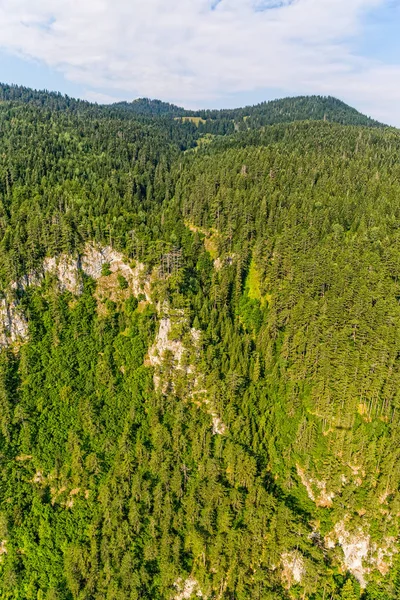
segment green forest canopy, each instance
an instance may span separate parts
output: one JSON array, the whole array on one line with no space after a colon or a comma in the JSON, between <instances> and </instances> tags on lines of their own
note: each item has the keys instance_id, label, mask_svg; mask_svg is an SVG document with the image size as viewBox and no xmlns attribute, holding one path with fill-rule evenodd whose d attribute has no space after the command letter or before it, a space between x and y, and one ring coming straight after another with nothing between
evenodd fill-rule
<instances>
[{"instance_id":1,"label":"green forest canopy","mask_svg":"<svg viewBox=\"0 0 400 600\"><path fill-rule=\"evenodd\" d=\"M400 133L371 121L335 99L310 97L265 103L251 110L199 113L205 124L182 123L176 116L186 116L160 103L105 107L28 89L2 86L0 112L0 277L3 303L16 302L28 321L29 340L3 347L0 353L0 591L5 599L170 599L179 593L179 582L193 578L205 597L230 599L359 598L361 574L343 567L343 549L327 547L336 526L369 543L367 586L362 592L364 599L396 598L399 590L398 526L399 494L400 255L399 251ZM52 277L14 292L10 283L41 269L46 257L83 254L86 242L113 246L133 266L140 262L153 286L151 303L137 296L120 275L108 299L99 282L83 276L83 294L61 291ZM187 360L201 380L204 395L226 427L224 435L212 434L212 412L195 396L190 369L176 369L168 351L157 373L162 385L154 381L149 355L160 325L160 305L174 318L172 336L188 348ZM180 262L161 276L159 268L174 251ZM201 334L200 346L190 341L192 328ZM113 284L105 267L101 284ZM294 577L296 560L302 576Z\"/></svg>"}]
</instances>

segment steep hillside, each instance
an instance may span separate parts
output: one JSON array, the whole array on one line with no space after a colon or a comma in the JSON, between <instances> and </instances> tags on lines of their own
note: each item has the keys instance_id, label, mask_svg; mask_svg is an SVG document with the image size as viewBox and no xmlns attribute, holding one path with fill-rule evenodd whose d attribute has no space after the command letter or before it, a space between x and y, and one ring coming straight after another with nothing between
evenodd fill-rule
<instances>
[{"instance_id":1,"label":"steep hillside","mask_svg":"<svg viewBox=\"0 0 400 600\"><path fill-rule=\"evenodd\" d=\"M400 256L399 252L400 134L395 130L310 120L263 126L225 136L208 137L193 149L202 128L167 117L127 117L114 108L54 106L27 92L25 99L9 99L0 104L0 586L2 599L117 599L180 600L193 598L261 600L396 599L400 591L399 513ZM282 121L293 115L291 101L282 101Z\"/></svg>"},{"instance_id":2,"label":"steep hillside","mask_svg":"<svg viewBox=\"0 0 400 600\"><path fill-rule=\"evenodd\" d=\"M241 383L232 415L247 414L254 428L248 439L267 460L272 477L306 509L312 513L320 535L334 548L337 543L345 552L344 562L362 586L375 577L374 569L385 573L398 550L399 470L399 336L400 316L398 227L400 220L398 201L400 173L396 158L400 142L399 134L312 123L270 128L254 146L250 135L232 143L230 149L207 147L190 159L178 182L176 198L185 220L203 231L212 231L221 265L213 295L218 298L220 285L225 291L224 302L230 307L231 323L240 335L253 334L252 350L247 353L247 370L234 370ZM223 344L226 355L234 352L235 343L221 335L216 345ZM233 376L220 357L220 378ZM209 330L212 319L207 314L204 324Z\"/></svg>"}]
</instances>

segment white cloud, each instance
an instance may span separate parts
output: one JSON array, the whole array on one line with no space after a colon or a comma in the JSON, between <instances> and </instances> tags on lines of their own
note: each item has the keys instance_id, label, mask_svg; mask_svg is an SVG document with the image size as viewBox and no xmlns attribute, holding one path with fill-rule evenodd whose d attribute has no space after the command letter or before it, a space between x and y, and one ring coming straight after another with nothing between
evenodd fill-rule
<instances>
[{"instance_id":1,"label":"white cloud","mask_svg":"<svg viewBox=\"0 0 400 600\"><path fill-rule=\"evenodd\" d=\"M400 123L400 112L394 112L393 106L400 103L400 66L389 66L357 56L353 51L351 42L361 31L363 17L368 10L386 4L384 0L172 0L38 0L0 0L0 45L9 51L39 60L60 71L69 79L91 89L90 96L100 98L98 90L106 91L109 97L122 93L127 97L150 96L193 106L233 93L268 88L278 88L291 93L324 93L341 97L381 118Z\"/></svg>"}]
</instances>

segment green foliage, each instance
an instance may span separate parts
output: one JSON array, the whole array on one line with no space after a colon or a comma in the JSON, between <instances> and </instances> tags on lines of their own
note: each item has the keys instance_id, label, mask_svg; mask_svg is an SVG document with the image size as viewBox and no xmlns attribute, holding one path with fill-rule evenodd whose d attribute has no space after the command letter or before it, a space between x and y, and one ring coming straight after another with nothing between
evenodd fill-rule
<instances>
[{"instance_id":1,"label":"green foliage","mask_svg":"<svg viewBox=\"0 0 400 600\"><path fill-rule=\"evenodd\" d=\"M111 275L110 264L108 263L103 263L101 271L101 275L103 276L107 276Z\"/></svg>"},{"instance_id":2,"label":"green foliage","mask_svg":"<svg viewBox=\"0 0 400 600\"><path fill-rule=\"evenodd\" d=\"M246 329L258 333L262 325L263 317L262 312L260 308L260 302L247 296L242 296L244 297L240 300L239 309L239 315L241 320L243 324Z\"/></svg>"},{"instance_id":3,"label":"green foliage","mask_svg":"<svg viewBox=\"0 0 400 600\"><path fill-rule=\"evenodd\" d=\"M128 282L124 276L118 273L117 278L120 289L122 289L123 290L128 288L129 286Z\"/></svg>"},{"instance_id":4,"label":"green foliage","mask_svg":"<svg viewBox=\"0 0 400 600\"><path fill-rule=\"evenodd\" d=\"M359 600L360 596L360 595L359 591L356 591L355 586L352 580L348 579L345 584L343 588L340 596L341 600Z\"/></svg>"},{"instance_id":5,"label":"green foliage","mask_svg":"<svg viewBox=\"0 0 400 600\"><path fill-rule=\"evenodd\" d=\"M333 98L294 98L235 111L199 111L199 127L175 119L183 109L148 100L102 108L54 94L2 86L0 110L0 278L3 301L16 297L29 325L29 341L0 351L0 549L0 596L9 599L164 599L174 597L178 578L196 577L204 596L239 600L308 598L312 600L360 598L358 583L340 574L339 554L325 549L323 537L345 518L349 529L367 528L373 542L399 536L399 404L400 374L399 132L383 128ZM84 277L82 295L61 292L50 277L39 286L25 284L41 272L44 258L66 253L78 256L87 240L115 247L131 261L143 262L152 286L153 304L126 291L98 306L95 281ZM170 339L187 346L186 368L175 369L172 351L159 368L165 386L156 387L149 356L165 305L173 317ZM363 598L397 598L399 568L397 559L387 578L374 572ZM282 572L286 553L302 556L304 571L301 583L290 587ZM315 499L325 487L334 493L329 503L311 501L300 475L308 476ZM226 426L225 435L213 435L211 406ZM193 393L193 378L198 376L209 404ZM206 131L220 135L186 153ZM119 289L128 290L128 280L118 274ZM326 117L327 122L283 122ZM102 275L110 275L110 265L103 265ZM17 279L25 285L10 287Z\"/></svg>"}]
</instances>

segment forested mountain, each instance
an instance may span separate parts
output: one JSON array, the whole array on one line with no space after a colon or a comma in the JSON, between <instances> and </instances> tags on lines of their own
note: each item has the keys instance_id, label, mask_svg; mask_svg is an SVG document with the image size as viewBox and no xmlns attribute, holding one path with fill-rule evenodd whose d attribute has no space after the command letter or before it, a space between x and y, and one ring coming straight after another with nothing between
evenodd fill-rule
<instances>
[{"instance_id":1,"label":"forested mountain","mask_svg":"<svg viewBox=\"0 0 400 600\"><path fill-rule=\"evenodd\" d=\"M179 119L183 122L192 122L196 124L202 134L209 133L222 135L231 134L237 131L244 131L250 129L261 129L268 125L303 120L323 120L350 125L359 125L371 127L384 127L381 123L366 116L336 98L316 96L299 97L287 98L261 103L257 105L236 109L190 111L158 100L138 99L131 103L115 103L112 107L132 114L144 116L161 116Z\"/></svg>"},{"instance_id":2,"label":"forested mountain","mask_svg":"<svg viewBox=\"0 0 400 600\"><path fill-rule=\"evenodd\" d=\"M119 102L108 105L100 105L74 99L56 92L40 91L14 85L0 84L0 100L21 102L49 108L53 110L65 110L82 112L89 111L91 115L95 114L116 116L120 118L133 117L139 118L182 119L187 122L193 121L200 129L201 133L228 134L238 130L259 129L272 124L291 122L302 120L325 120L342 124L375 127L384 127L383 124L364 115L338 99L328 96L308 96L290 97L261 103L257 105L234 109L208 110L191 111L169 103L147 98L140 98L130 102Z\"/></svg>"},{"instance_id":3,"label":"forested mountain","mask_svg":"<svg viewBox=\"0 0 400 600\"><path fill-rule=\"evenodd\" d=\"M141 599L314 600L395 600L400 592L399 516L400 512L400 204L400 131L377 126L335 99L290 99L221 116L197 115L197 119L221 121L220 135L206 130L206 123L181 122L177 107L141 99L138 114L126 107L102 107L52 94L3 86L0 120L0 597L21 600Z\"/></svg>"},{"instance_id":4,"label":"forested mountain","mask_svg":"<svg viewBox=\"0 0 400 600\"><path fill-rule=\"evenodd\" d=\"M234 121L237 129L257 129L267 125L304 120L326 120L343 124L349 124L376 127L382 127L381 123L367 117L338 99L332 97L310 96L299 96L264 102L257 105L236 109L199 111L192 114L205 120L220 121ZM186 110L186 115L191 114Z\"/></svg>"},{"instance_id":5,"label":"forested mountain","mask_svg":"<svg viewBox=\"0 0 400 600\"><path fill-rule=\"evenodd\" d=\"M38 106L50 108L53 110L59 110L82 108L90 106L90 103L82 100L78 100L69 97L58 92L53 92L45 90L35 90L22 86L0 83L0 101L15 101L21 103L27 103Z\"/></svg>"},{"instance_id":6,"label":"forested mountain","mask_svg":"<svg viewBox=\"0 0 400 600\"><path fill-rule=\"evenodd\" d=\"M174 117L183 116L188 112L185 109L169 103L163 102L159 100L154 100L146 98L139 98L130 103L124 102L114 103L112 106L116 108L123 109L137 115L154 116L170 116Z\"/></svg>"}]
</instances>

